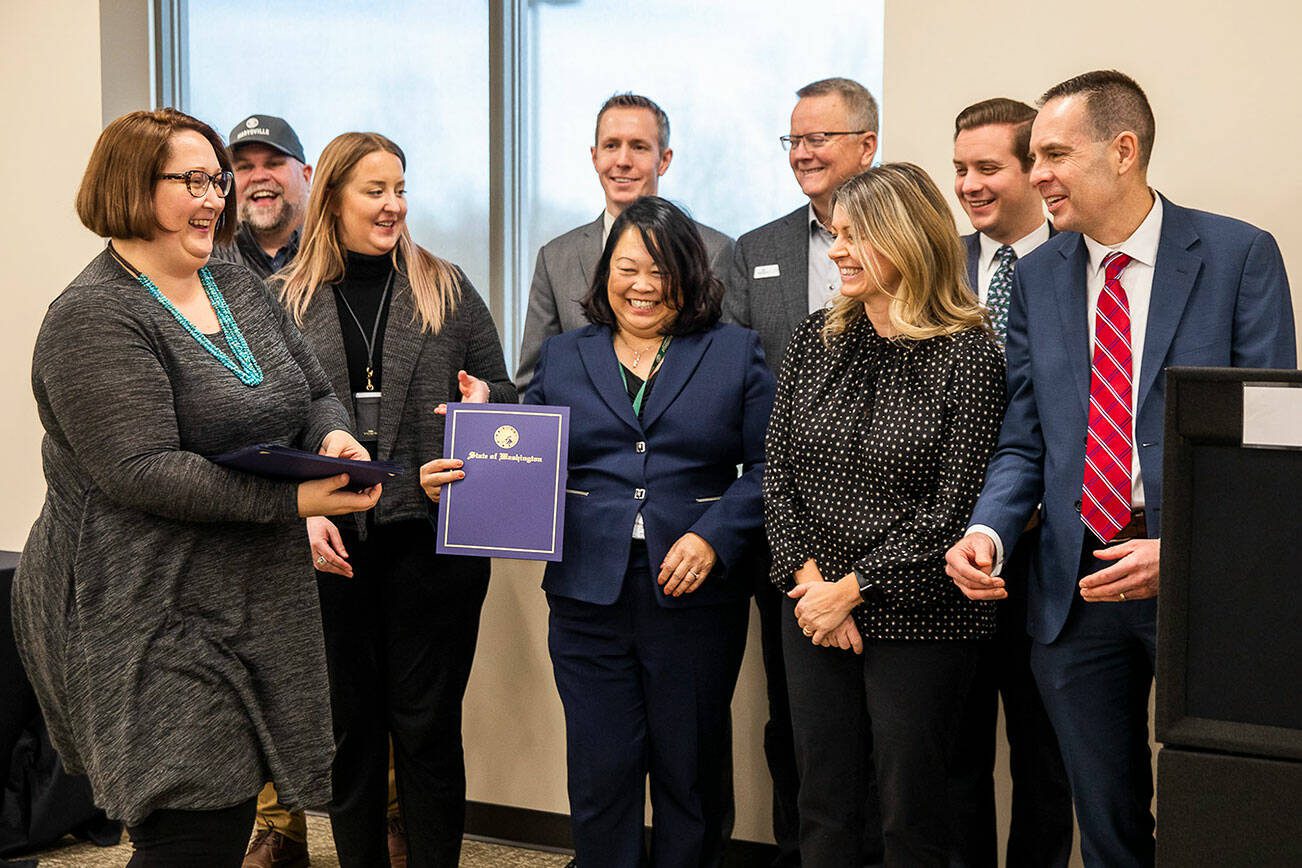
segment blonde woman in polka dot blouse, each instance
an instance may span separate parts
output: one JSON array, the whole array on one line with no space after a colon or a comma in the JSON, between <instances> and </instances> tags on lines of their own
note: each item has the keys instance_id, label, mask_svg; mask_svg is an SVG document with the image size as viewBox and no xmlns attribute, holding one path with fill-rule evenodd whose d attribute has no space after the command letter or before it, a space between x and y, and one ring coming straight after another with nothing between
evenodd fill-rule
<instances>
[{"instance_id":1,"label":"blonde woman in polka dot blouse","mask_svg":"<svg viewBox=\"0 0 1302 868\"><path fill-rule=\"evenodd\" d=\"M977 643L994 635L994 608L963 597L944 574L944 553L962 534L982 483L1005 407L1004 358L966 281L963 250L949 207L931 179L917 165L885 164L847 181L837 193L831 227L836 239L829 255L841 270L841 293L829 309L815 312L795 331L785 357L766 443L765 518L773 554L772 579L788 596L783 638L800 777L801 853L806 868L859 865L864 756L871 751L881 800L887 865L946 866L949 848L946 760L960 705L974 672Z\"/></svg>"}]
</instances>

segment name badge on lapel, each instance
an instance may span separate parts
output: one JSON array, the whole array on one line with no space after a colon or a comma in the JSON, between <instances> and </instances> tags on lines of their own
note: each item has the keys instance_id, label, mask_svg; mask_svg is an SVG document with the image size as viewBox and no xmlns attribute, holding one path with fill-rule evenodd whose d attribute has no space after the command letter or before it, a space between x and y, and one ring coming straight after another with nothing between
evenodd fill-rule
<instances>
[{"instance_id":1,"label":"name badge on lapel","mask_svg":"<svg viewBox=\"0 0 1302 868\"><path fill-rule=\"evenodd\" d=\"M779 264L774 264L755 266L753 273L753 279L759 279L777 277L780 275Z\"/></svg>"}]
</instances>

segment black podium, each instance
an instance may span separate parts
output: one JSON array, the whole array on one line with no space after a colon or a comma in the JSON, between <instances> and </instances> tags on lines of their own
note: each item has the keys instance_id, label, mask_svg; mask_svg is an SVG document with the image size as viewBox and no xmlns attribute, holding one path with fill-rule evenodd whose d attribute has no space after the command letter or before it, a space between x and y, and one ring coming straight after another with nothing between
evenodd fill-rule
<instances>
[{"instance_id":1,"label":"black podium","mask_svg":"<svg viewBox=\"0 0 1302 868\"><path fill-rule=\"evenodd\" d=\"M1159 866L1302 866L1302 506L1302 423L1291 433L1279 423L1302 404L1302 372L1235 369L1172 368L1167 370L1161 589L1159 594L1156 735L1163 745L1158 758L1157 862Z\"/></svg>"}]
</instances>

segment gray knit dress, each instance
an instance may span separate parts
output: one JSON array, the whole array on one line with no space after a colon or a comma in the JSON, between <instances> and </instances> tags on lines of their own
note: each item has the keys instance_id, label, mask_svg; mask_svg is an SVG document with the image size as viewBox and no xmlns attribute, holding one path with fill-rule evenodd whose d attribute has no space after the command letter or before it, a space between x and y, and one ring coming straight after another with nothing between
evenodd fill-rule
<instances>
[{"instance_id":1,"label":"gray knit dress","mask_svg":"<svg viewBox=\"0 0 1302 868\"><path fill-rule=\"evenodd\" d=\"M32 382L45 435L42 450L48 496L24 550L12 590L15 637L55 745L69 771L88 774L96 801L110 816L135 825L156 809L219 809L250 799L270 779L287 806L320 805L329 799L333 746L319 605L304 523L297 515L297 487L221 468L203 457L257 442L277 442L315 450L329 430L348 427L346 415L310 349L260 281L242 266L213 262L211 271L266 378L258 387L247 387L207 352L106 252L95 259L50 306L36 342Z\"/></svg>"}]
</instances>

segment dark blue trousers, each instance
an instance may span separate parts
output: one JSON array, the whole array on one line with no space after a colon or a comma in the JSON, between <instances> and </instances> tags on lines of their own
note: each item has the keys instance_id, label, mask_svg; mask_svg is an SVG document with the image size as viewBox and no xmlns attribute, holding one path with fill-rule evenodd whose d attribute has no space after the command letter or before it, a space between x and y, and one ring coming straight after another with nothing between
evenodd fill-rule
<instances>
[{"instance_id":1,"label":"dark blue trousers","mask_svg":"<svg viewBox=\"0 0 1302 868\"><path fill-rule=\"evenodd\" d=\"M1148 738L1148 703L1154 677L1156 601L1086 602L1078 597L1058 638L1050 644L1032 643L1031 664L1048 714L1059 741L1080 828L1082 856L1086 865L1125 868L1154 865L1153 779ZM1105 564L1086 554L1082 559L1081 576L1102 568Z\"/></svg>"},{"instance_id":2,"label":"dark blue trousers","mask_svg":"<svg viewBox=\"0 0 1302 868\"><path fill-rule=\"evenodd\" d=\"M747 600L693 608L664 608L656 600L661 592L650 571L645 545L635 542L619 599L606 607L549 594L550 616L549 647L566 721L569 802L577 862L584 868L636 868L647 863L643 840L644 795L648 774L653 815L650 860L653 868L696 868L721 865L723 848L721 816L726 804L723 767L729 747L730 705L744 651L748 613Z\"/></svg>"}]
</instances>

